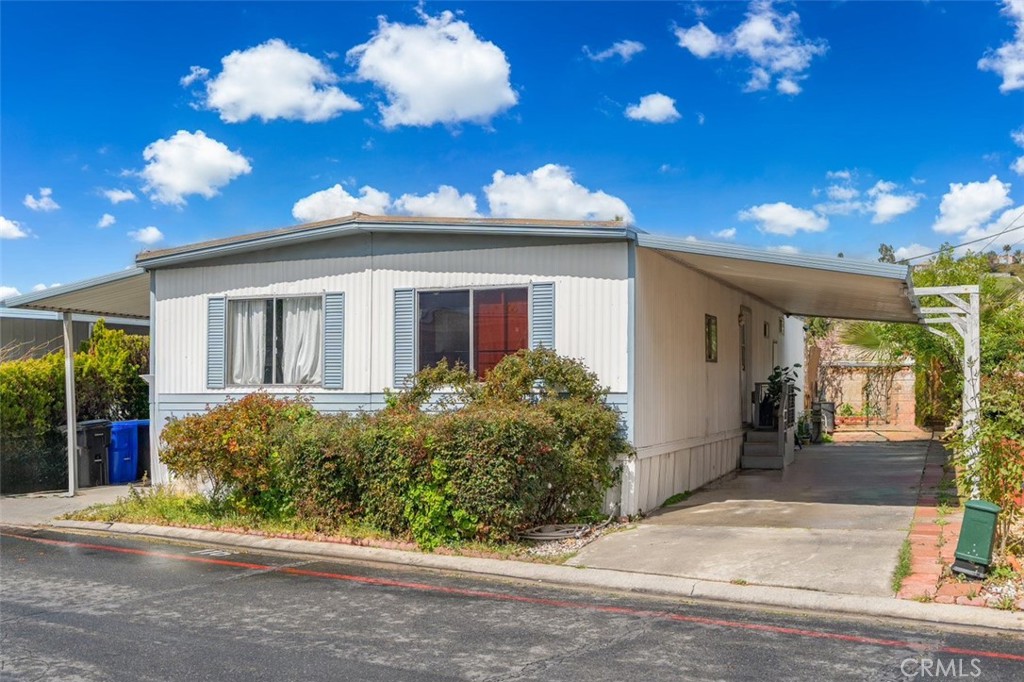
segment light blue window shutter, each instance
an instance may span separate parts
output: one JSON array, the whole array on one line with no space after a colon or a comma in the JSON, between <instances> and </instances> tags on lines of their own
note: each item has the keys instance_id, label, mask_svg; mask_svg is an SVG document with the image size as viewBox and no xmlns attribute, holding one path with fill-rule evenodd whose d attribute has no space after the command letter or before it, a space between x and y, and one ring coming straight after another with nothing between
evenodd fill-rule
<instances>
[{"instance_id":1,"label":"light blue window shutter","mask_svg":"<svg viewBox=\"0 0 1024 682\"><path fill-rule=\"evenodd\" d=\"M415 372L415 289L396 289L394 293L394 332L393 383L395 387L401 387L406 379Z\"/></svg>"},{"instance_id":2,"label":"light blue window shutter","mask_svg":"<svg viewBox=\"0 0 1024 682\"><path fill-rule=\"evenodd\" d=\"M323 387L330 389L342 389L344 385L344 355L345 293L326 293L324 299L324 350Z\"/></svg>"},{"instance_id":3,"label":"light blue window shutter","mask_svg":"<svg viewBox=\"0 0 1024 682\"><path fill-rule=\"evenodd\" d=\"M226 299L222 297L208 298L207 322L208 320L207 339L207 389L223 389L225 385L225 329Z\"/></svg>"},{"instance_id":4,"label":"light blue window shutter","mask_svg":"<svg viewBox=\"0 0 1024 682\"><path fill-rule=\"evenodd\" d=\"M534 283L531 288L530 315L530 345L531 349L543 347L554 350L555 344L554 283Z\"/></svg>"}]
</instances>

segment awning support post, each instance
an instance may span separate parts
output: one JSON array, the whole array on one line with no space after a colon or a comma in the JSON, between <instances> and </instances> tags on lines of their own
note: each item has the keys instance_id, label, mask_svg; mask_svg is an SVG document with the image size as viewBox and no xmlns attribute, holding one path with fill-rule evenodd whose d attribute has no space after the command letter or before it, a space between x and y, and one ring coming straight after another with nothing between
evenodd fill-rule
<instances>
[{"instance_id":1,"label":"awning support post","mask_svg":"<svg viewBox=\"0 0 1024 682\"><path fill-rule=\"evenodd\" d=\"M921 307L922 321L930 331L950 341L949 336L930 325L949 324L963 340L962 364L964 383L962 399L962 413L964 440L968 444L967 456L971 473L971 499L980 498L978 471L977 471L980 448L978 440L980 405L980 294L978 285L926 287L915 288L916 296L937 295L951 303L953 307Z\"/></svg>"},{"instance_id":2,"label":"awning support post","mask_svg":"<svg viewBox=\"0 0 1024 682\"><path fill-rule=\"evenodd\" d=\"M63 312L63 328L65 359L65 387L67 434L68 488L68 497L75 496L77 488L77 435L73 337L73 317L71 312Z\"/></svg>"}]
</instances>

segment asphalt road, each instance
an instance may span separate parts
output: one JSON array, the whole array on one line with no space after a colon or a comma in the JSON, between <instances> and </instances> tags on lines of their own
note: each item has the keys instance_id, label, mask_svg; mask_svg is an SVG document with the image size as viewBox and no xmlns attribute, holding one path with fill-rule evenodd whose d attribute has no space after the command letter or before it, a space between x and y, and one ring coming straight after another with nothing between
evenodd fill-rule
<instances>
[{"instance_id":1,"label":"asphalt road","mask_svg":"<svg viewBox=\"0 0 1024 682\"><path fill-rule=\"evenodd\" d=\"M314 561L271 554L240 553L191 545L9 528L0 533L0 679L7 680L489 680L813 680L1024 679L1024 638L872 620L774 612L660 598L587 592L376 565Z\"/></svg>"}]
</instances>

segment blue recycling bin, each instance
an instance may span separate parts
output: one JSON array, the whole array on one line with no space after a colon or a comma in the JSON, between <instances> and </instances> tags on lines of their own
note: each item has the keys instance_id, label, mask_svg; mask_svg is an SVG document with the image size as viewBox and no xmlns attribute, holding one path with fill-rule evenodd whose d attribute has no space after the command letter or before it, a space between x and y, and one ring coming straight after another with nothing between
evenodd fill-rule
<instances>
[{"instance_id":1,"label":"blue recycling bin","mask_svg":"<svg viewBox=\"0 0 1024 682\"><path fill-rule=\"evenodd\" d=\"M148 420L132 420L111 423L111 437L109 453L109 483L114 484L120 484L138 481L139 443L139 429L140 425L148 428Z\"/></svg>"}]
</instances>

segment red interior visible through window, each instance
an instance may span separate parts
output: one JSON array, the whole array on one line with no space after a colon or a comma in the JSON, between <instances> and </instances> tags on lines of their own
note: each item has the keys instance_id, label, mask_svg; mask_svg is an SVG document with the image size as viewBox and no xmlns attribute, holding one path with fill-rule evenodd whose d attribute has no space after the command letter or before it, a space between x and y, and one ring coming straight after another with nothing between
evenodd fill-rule
<instances>
[{"instance_id":1,"label":"red interior visible through window","mask_svg":"<svg viewBox=\"0 0 1024 682\"><path fill-rule=\"evenodd\" d=\"M509 289L478 290L474 292L474 325L475 367L477 376L482 379L504 356L528 347L528 304L527 289L519 288Z\"/></svg>"}]
</instances>

